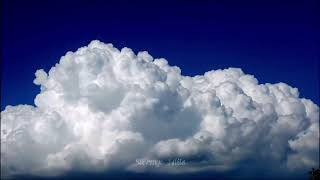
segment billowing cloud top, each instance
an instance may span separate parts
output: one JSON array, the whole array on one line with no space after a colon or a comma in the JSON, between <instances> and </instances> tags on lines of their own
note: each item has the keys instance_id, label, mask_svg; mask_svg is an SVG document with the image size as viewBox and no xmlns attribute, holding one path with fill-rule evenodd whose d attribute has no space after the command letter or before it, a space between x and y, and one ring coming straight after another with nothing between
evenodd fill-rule
<instances>
[{"instance_id":1,"label":"billowing cloud top","mask_svg":"<svg viewBox=\"0 0 320 180\"><path fill-rule=\"evenodd\" d=\"M273 84L261 84L251 75L244 74L241 69L233 68L206 72L204 75L191 77L181 75L179 67L169 65L165 59L155 59L146 52L140 52L136 55L128 48L124 48L120 51L111 45L94 40L87 47L83 47L74 52L69 52L47 73L43 70L37 70L34 83L41 87L41 91L35 98L35 107L28 105L8 106L1 113L1 175L8 177L16 174L57 175L74 170L92 172L119 170L146 172L152 171L170 173L197 172L203 170L218 172L257 167L265 171L287 173L300 170L305 170L318 165L319 153L318 141L319 137L319 107L310 100L299 98L298 90L283 83ZM187 161L184 166L159 167L139 166L136 159L168 160L178 158Z\"/></svg>"}]
</instances>

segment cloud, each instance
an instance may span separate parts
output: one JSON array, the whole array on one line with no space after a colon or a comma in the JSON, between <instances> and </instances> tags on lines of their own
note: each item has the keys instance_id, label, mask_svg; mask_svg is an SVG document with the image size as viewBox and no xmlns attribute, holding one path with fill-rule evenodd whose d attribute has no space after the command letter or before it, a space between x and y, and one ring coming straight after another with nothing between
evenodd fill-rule
<instances>
[{"instance_id":1,"label":"cloud","mask_svg":"<svg viewBox=\"0 0 320 180\"><path fill-rule=\"evenodd\" d=\"M98 172L112 170L175 172L196 172L205 169L219 172L242 168L250 169L262 164L264 171L280 171L288 174L294 171L305 171L318 165L319 153L319 107L310 100L299 98L298 88L293 88L284 83L270 84L260 84L252 75L248 75L237 68L210 71L194 77L182 76L179 67L169 65L165 58L155 59L145 51L134 54L130 48L124 48L120 51L111 45L94 40L87 47L83 47L74 52L68 52L47 74L43 69L36 71L34 83L40 86L41 92L35 97L35 107L30 105L7 106L1 113L1 176L6 177L22 174L47 176L58 175L72 171ZM179 158L186 160L186 165L178 168L171 167L147 168L136 165L136 159L148 159L167 160Z\"/></svg>"}]
</instances>

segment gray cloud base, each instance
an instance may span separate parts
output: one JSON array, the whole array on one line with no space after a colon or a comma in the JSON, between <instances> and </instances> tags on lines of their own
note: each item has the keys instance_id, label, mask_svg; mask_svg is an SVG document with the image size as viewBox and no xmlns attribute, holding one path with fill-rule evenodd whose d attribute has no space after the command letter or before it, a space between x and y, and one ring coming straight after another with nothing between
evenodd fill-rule
<instances>
[{"instance_id":1,"label":"gray cloud base","mask_svg":"<svg viewBox=\"0 0 320 180\"><path fill-rule=\"evenodd\" d=\"M191 77L181 75L179 67L169 65L165 59L155 59L146 52L140 52L136 55L128 48L124 48L120 51L111 45L94 40L87 47L83 47L74 52L69 52L47 73L41 69L37 71L34 83L41 87L41 91L35 98L35 107L28 105L8 106L1 113L1 176L6 177L22 174L53 176L73 171L99 172L109 170L123 170L135 172L149 172L180 173L207 170L214 172L225 172L240 168L255 168L258 164L265 171L288 173L295 171L306 171L318 165L319 153L319 107L310 100L299 98L298 88L293 88L284 83L272 84L260 84L252 75L248 75L236 68L210 71L202 75ZM181 158L188 162L184 167L155 167L138 166L135 161L140 158L166 160Z\"/></svg>"}]
</instances>

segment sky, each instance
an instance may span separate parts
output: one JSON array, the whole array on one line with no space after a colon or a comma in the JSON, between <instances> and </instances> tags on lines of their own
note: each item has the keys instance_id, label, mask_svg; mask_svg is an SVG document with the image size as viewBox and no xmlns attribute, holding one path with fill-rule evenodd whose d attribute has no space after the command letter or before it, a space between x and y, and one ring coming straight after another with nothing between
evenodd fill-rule
<instances>
[{"instance_id":1,"label":"sky","mask_svg":"<svg viewBox=\"0 0 320 180\"><path fill-rule=\"evenodd\" d=\"M273 1L156 1L149 3L141 1L25 1L5 0L3 4L1 104L1 177L50 179L88 177L119 179L123 177L135 179L152 177L160 179L204 179L212 177L231 179L264 178L268 179L305 178L309 169L319 167L319 147L317 143L319 135L319 61L317 44L316 5L315 1L297 1L289 3ZM170 161L179 159L186 162L183 166L171 165ZM149 162L160 162L159 167Z\"/></svg>"},{"instance_id":2,"label":"sky","mask_svg":"<svg viewBox=\"0 0 320 180\"><path fill-rule=\"evenodd\" d=\"M221 69L231 67L237 67L242 68L244 72L255 75L261 83L271 83L284 82L299 88L301 96L310 99L319 104L319 62L318 49L316 45L316 1L296 1L288 3L281 1L247 1L243 2L231 1L185 1L156 1L149 3L142 1L59 1L27 1L5 0L2 7L3 23L2 35L3 39L2 45L3 65L2 72L1 107L2 111L7 105L32 104L34 98L40 89L32 83L35 71L41 68L48 70L68 51L74 51L78 48L87 44L92 40L97 39L106 43L113 43L116 48L131 47L135 52L146 50L155 57L163 57L169 60L170 64L182 68L182 74L192 76L214 69Z\"/></svg>"}]
</instances>

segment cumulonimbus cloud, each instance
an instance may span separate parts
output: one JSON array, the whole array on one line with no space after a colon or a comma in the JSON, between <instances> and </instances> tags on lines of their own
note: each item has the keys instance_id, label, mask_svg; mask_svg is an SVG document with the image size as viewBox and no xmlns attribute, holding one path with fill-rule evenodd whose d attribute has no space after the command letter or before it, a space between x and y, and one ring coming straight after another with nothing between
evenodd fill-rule
<instances>
[{"instance_id":1,"label":"cumulonimbus cloud","mask_svg":"<svg viewBox=\"0 0 320 180\"><path fill-rule=\"evenodd\" d=\"M74 170L96 172L116 169L133 171L194 172L206 169L214 171L226 171L241 167L253 167L264 163L264 170L280 169L282 173L288 173L292 171L309 169L318 165L319 153L319 107L310 100L299 98L298 88L293 88L284 83L270 84L260 84L252 75L248 75L236 68L209 71L202 75L191 77L182 75L179 67L169 65L165 58L155 59L145 51L134 54L130 48L124 48L120 51L111 45L94 40L87 47L83 47L74 52L69 52L47 73L43 70L37 70L34 83L42 89L34 100L35 106L28 105L8 106L1 113L1 176L11 176L17 174L55 175ZM164 160L178 158L186 160L187 164L178 168L148 168L136 165L136 160L141 158Z\"/></svg>"}]
</instances>

